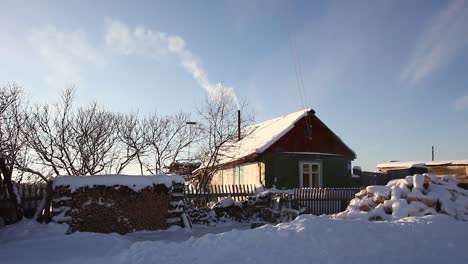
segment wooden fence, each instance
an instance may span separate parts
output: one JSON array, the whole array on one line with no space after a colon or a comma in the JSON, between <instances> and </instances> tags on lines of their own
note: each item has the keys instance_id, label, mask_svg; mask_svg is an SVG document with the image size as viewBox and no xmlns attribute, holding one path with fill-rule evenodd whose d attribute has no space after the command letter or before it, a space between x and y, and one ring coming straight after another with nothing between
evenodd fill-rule
<instances>
[{"instance_id":1,"label":"wooden fence","mask_svg":"<svg viewBox=\"0 0 468 264\"><path fill-rule=\"evenodd\" d=\"M285 198L287 202L289 202L291 207L297 209L305 208L305 213L317 215L338 213L345 210L351 199L353 199L355 194L360 191L361 188L299 188L297 189L293 189Z\"/></svg>"},{"instance_id":2,"label":"wooden fence","mask_svg":"<svg viewBox=\"0 0 468 264\"><path fill-rule=\"evenodd\" d=\"M282 203L292 208L298 209L305 208L305 213L318 215L325 214L334 214L345 210L348 205L350 200L353 199L355 194L361 190L361 188L297 188L292 190L278 191L278 193L282 199ZM205 185L196 187L190 186L186 186L185 195L186 199L191 202L194 207L204 207L211 202L216 202L225 197L230 196L237 201L241 201L247 199L248 197L256 194L256 189L254 185Z\"/></svg>"},{"instance_id":3,"label":"wooden fence","mask_svg":"<svg viewBox=\"0 0 468 264\"><path fill-rule=\"evenodd\" d=\"M337 213L345 210L349 202L361 188L298 188L279 192L282 198L282 203L296 209L305 208L305 213L314 214L316 215ZM248 197L256 194L256 187L253 185L203 185L195 186L191 185L185 187L184 195L186 200L190 202L194 207L203 207L212 202L217 202L223 198L230 196L236 201L242 201L247 199ZM22 209L25 217L32 218L40 202L46 194L46 184L18 184L17 187L21 202ZM16 222L14 210L6 192L0 194L0 215L8 224Z\"/></svg>"},{"instance_id":4,"label":"wooden fence","mask_svg":"<svg viewBox=\"0 0 468 264\"><path fill-rule=\"evenodd\" d=\"M198 207L203 207L212 202L216 202L222 199L222 198L230 196L236 201L241 201L245 200L256 193L256 189L255 185L200 185L196 186L192 185L187 185L189 186L185 186L185 196L186 200L190 202L193 206Z\"/></svg>"},{"instance_id":5,"label":"wooden fence","mask_svg":"<svg viewBox=\"0 0 468 264\"><path fill-rule=\"evenodd\" d=\"M46 184L15 184L16 188L21 199L21 205L23 213L26 218L32 218L39 204L45 195L46 193ZM0 193L0 217L2 217L7 224L17 222L15 211L11 202L8 192L4 191Z\"/></svg>"}]
</instances>

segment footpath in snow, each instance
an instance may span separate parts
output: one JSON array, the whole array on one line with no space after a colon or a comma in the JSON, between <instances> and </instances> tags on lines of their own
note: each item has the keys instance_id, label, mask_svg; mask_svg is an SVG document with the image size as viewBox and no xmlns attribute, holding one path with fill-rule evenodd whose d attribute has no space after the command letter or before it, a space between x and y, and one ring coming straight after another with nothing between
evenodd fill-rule
<instances>
[{"instance_id":1,"label":"footpath in snow","mask_svg":"<svg viewBox=\"0 0 468 264\"><path fill-rule=\"evenodd\" d=\"M468 241L468 224L443 215L405 218L401 220L389 222L385 221L379 222L333 219L308 215L302 215L290 223L273 226L269 225L250 230L233 230L221 233L202 235L211 230L224 231L228 226L202 230L197 228L191 231L179 229L154 232L140 232L123 236L115 234L80 233L65 235L66 226L56 224L40 225L32 221L26 221L0 229L0 263L179 263L222 264L237 263L396 263L468 263L468 256L464 250ZM140 241L149 239L157 241Z\"/></svg>"}]
</instances>

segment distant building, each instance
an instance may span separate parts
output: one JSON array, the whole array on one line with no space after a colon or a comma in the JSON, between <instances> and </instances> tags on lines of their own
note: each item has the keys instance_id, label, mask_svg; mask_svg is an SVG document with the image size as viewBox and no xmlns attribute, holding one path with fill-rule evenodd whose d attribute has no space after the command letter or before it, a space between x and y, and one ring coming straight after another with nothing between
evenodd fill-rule
<instances>
[{"instance_id":1,"label":"distant building","mask_svg":"<svg viewBox=\"0 0 468 264\"><path fill-rule=\"evenodd\" d=\"M468 160L442 160L440 161L396 161L380 164L376 166L381 172L385 172L390 175L395 173L410 175L416 173L422 173L426 172L440 176L447 175L455 175L460 186L468 187Z\"/></svg>"},{"instance_id":2,"label":"distant building","mask_svg":"<svg viewBox=\"0 0 468 264\"><path fill-rule=\"evenodd\" d=\"M169 175L170 174L175 174L185 177L183 178L187 181L191 180L191 176L193 171L200 167L201 163L197 161L185 162L187 161L177 161L172 163L167 167Z\"/></svg>"},{"instance_id":3,"label":"distant building","mask_svg":"<svg viewBox=\"0 0 468 264\"><path fill-rule=\"evenodd\" d=\"M351 176L351 161L356 158L356 154L316 116L314 110L307 109L263 122L246 128L243 134L247 134L241 140L237 141L226 152L220 153L223 158L218 164L220 169L214 176L211 183L224 185L237 184L260 184L270 187L274 185L279 188L312 187L330 187L349 186L353 182Z\"/></svg>"}]
</instances>

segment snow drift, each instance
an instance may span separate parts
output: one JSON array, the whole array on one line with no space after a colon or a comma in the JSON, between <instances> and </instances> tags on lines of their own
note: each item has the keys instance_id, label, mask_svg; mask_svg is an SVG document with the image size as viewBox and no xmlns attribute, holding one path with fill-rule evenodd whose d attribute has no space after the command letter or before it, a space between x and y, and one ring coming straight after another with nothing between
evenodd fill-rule
<instances>
[{"instance_id":1,"label":"snow drift","mask_svg":"<svg viewBox=\"0 0 468 264\"><path fill-rule=\"evenodd\" d=\"M411 218L390 222L351 221L306 215L302 215L290 223L275 225L267 225L251 230L235 230L218 234L208 234L200 238L194 237L181 241L170 239L177 234L187 232L180 230L163 231L142 233L148 241L138 242L133 239L134 234L122 236L114 234L78 233L63 235L65 229L56 224L42 225L31 223L13 225L0 229L0 258L3 263L88 263L122 263L167 263L201 263L205 264L218 263L266 263L270 264L279 263L399 263L468 263L468 257L465 253L464 248L468 241L468 229L467 223L442 215ZM159 236L158 241L149 241L152 233ZM195 227L191 232L197 232Z\"/></svg>"}]
</instances>

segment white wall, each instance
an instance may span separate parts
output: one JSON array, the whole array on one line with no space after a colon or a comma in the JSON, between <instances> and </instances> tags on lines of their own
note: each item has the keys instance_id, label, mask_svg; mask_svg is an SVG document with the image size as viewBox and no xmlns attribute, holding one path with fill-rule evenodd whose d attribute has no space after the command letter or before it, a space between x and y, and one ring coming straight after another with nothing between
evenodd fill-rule
<instances>
[{"instance_id":1,"label":"white wall","mask_svg":"<svg viewBox=\"0 0 468 264\"><path fill-rule=\"evenodd\" d=\"M260 185L264 183L265 179L265 167L264 163L260 162L253 162L240 165L233 167L229 167L218 171L214 176L212 180L211 184L225 185L240 184L249 184Z\"/></svg>"}]
</instances>

